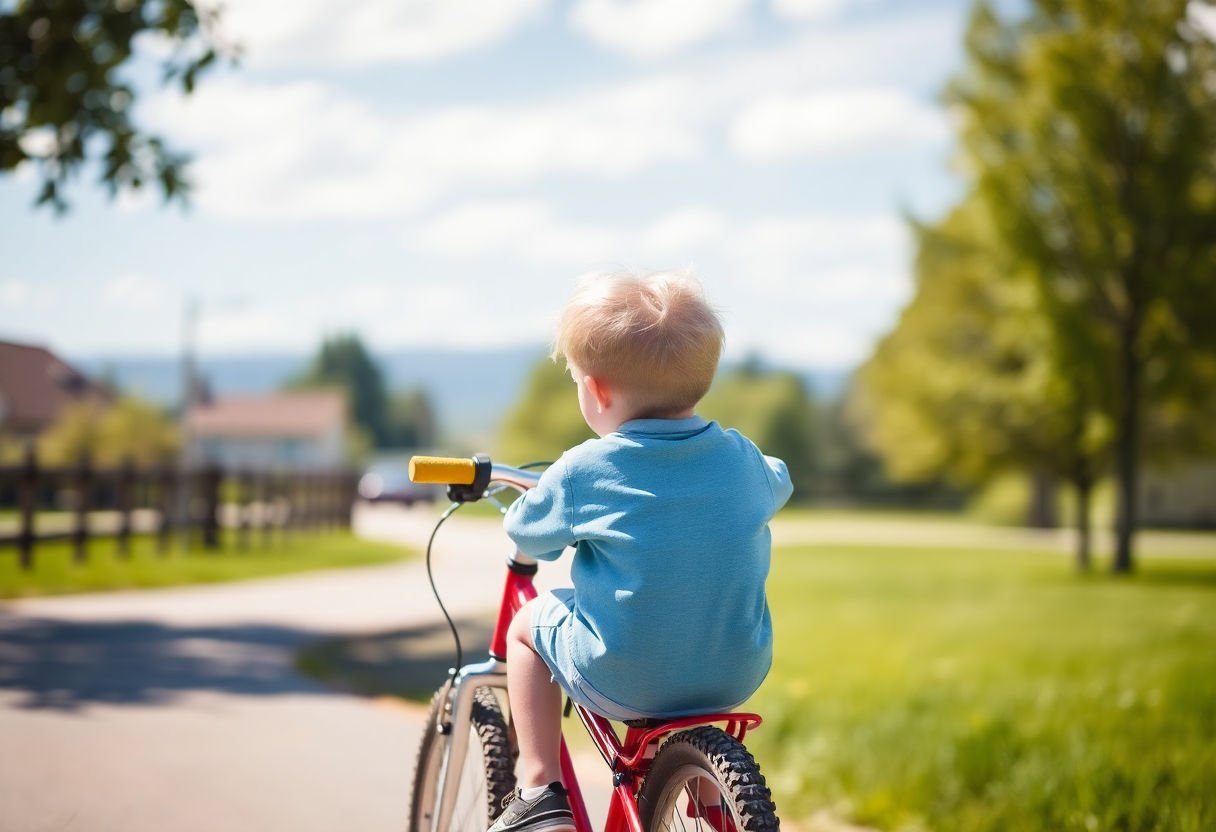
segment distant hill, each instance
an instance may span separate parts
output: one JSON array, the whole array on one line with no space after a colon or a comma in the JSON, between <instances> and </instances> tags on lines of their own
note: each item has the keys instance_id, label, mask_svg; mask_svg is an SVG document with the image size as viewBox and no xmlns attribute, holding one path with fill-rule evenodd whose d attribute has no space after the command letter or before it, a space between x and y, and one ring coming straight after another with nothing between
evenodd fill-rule
<instances>
[{"instance_id":1,"label":"distant hill","mask_svg":"<svg viewBox=\"0 0 1216 832\"><path fill-rule=\"evenodd\" d=\"M545 346L538 345L479 351L429 349L399 350L376 355L391 391L422 387L433 401L446 434L481 439L491 437L508 409L513 405L533 364L546 353ZM216 395L253 394L274 391L304 370L311 357L274 353L201 358L200 370ZM168 406L178 402L182 370L178 359L169 357L127 356L73 357L73 363L86 373L111 380L123 390ZM807 370L800 373L816 397L829 398L837 396L847 382L849 370Z\"/></svg>"}]
</instances>

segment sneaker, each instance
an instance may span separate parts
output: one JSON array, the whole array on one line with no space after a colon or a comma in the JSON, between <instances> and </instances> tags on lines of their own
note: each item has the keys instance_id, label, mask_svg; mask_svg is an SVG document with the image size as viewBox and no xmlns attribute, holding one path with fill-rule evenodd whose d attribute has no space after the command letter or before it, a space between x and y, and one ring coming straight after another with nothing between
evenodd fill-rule
<instances>
[{"instance_id":1,"label":"sneaker","mask_svg":"<svg viewBox=\"0 0 1216 832\"><path fill-rule=\"evenodd\" d=\"M574 832L573 816L567 796L568 792L560 783L553 782L538 796L529 800L522 796L521 790L517 789L504 799L504 810L490 828L488 832L538 832L544 830Z\"/></svg>"}]
</instances>

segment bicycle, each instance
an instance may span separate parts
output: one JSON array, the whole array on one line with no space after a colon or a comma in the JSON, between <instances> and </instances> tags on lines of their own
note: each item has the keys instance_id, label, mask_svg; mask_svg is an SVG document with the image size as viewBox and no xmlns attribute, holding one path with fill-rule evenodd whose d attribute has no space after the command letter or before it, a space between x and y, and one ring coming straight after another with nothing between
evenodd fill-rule
<instances>
[{"instance_id":1,"label":"bicycle","mask_svg":"<svg viewBox=\"0 0 1216 832\"><path fill-rule=\"evenodd\" d=\"M566 699L565 715L575 714L612 772L613 788L604 832L654 832L692 829L701 832L775 832L780 827L771 795L755 760L743 744L747 732L761 724L761 717L751 712L714 713L673 720L653 719L626 721L623 740L608 719ZM484 832L497 817L515 786L512 726L502 704L506 696L506 635L511 619L524 603L538 595L532 581L539 568L535 560L517 551L509 557L502 597L486 661L463 666L458 632L431 580L432 588L456 639L457 665L432 698L417 756L408 832ZM431 546L441 525L460 505L487 498L506 511L495 495L510 489L522 493L535 485L540 473L492 463L487 455L470 458L416 457L410 461L410 478L415 482L447 485L452 504L437 523L426 548L429 575ZM594 832L563 733L561 751L562 780L567 789L577 832Z\"/></svg>"}]
</instances>

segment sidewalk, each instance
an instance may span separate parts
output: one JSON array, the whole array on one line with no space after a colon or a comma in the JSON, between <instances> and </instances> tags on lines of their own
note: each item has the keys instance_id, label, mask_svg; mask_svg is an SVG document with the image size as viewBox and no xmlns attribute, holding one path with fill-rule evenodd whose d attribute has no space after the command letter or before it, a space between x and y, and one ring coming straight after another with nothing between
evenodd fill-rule
<instances>
[{"instance_id":1,"label":"sidewalk","mask_svg":"<svg viewBox=\"0 0 1216 832\"><path fill-rule=\"evenodd\" d=\"M0 602L0 808L0 828L7 832L70 830L138 832L238 830L403 830L409 785L422 715L420 708L384 703L331 690L298 675L291 666L296 649L316 639L433 625L439 615L419 561L221 585ZM446 525L436 542L436 579L454 616L471 616L497 604L502 560L511 548L492 523L461 523L459 514ZM373 537L419 543L434 523L433 513L388 509L361 513L356 530ZM546 582L561 581L560 570L547 570Z\"/></svg>"}]
</instances>

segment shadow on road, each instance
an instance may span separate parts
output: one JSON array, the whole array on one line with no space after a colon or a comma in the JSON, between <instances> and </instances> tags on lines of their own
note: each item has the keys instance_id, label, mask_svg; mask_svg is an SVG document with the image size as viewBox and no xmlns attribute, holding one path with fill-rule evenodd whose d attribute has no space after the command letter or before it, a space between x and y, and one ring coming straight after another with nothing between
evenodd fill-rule
<instances>
[{"instance_id":1,"label":"shadow on road","mask_svg":"<svg viewBox=\"0 0 1216 832\"><path fill-rule=\"evenodd\" d=\"M10 616L0 612L0 691L14 691L21 695L12 706L31 709L79 710L93 704L170 704L184 694L207 691L256 696L296 694L333 695L339 691L295 672L296 653L301 650L301 668L308 670L306 659L318 650L337 651L338 660L328 665L342 672L313 674L339 682L345 690L388 692L377 688L346 683L351 668L401 682L410 690L429 688L436 672L441 680L452 660L451 637L445 625L429 625L378 636L351 639L337 634L264 625L180 627L145 621L80 622ZM461 622L467 656L483 652L489 635L479 623Z\"/></svg>"},{"instance_id":2,"label":"shadow on road","mask_svg":"<svg viewBox=\"0 0 1216 832\"><path fill-rule=\"evenodd\" d=\"M296 666L302 671L329 684L363 695L392 695L425 703L448 676L448 670L456 664L454 641L446 622L432 625L398 630L378 634L328 639L309 646L300 653ZM462 619L457 621L463 652L463 662L477 661L486 658L494 621L488 617L484 619Z\"/></svg>"}]
</instances>

